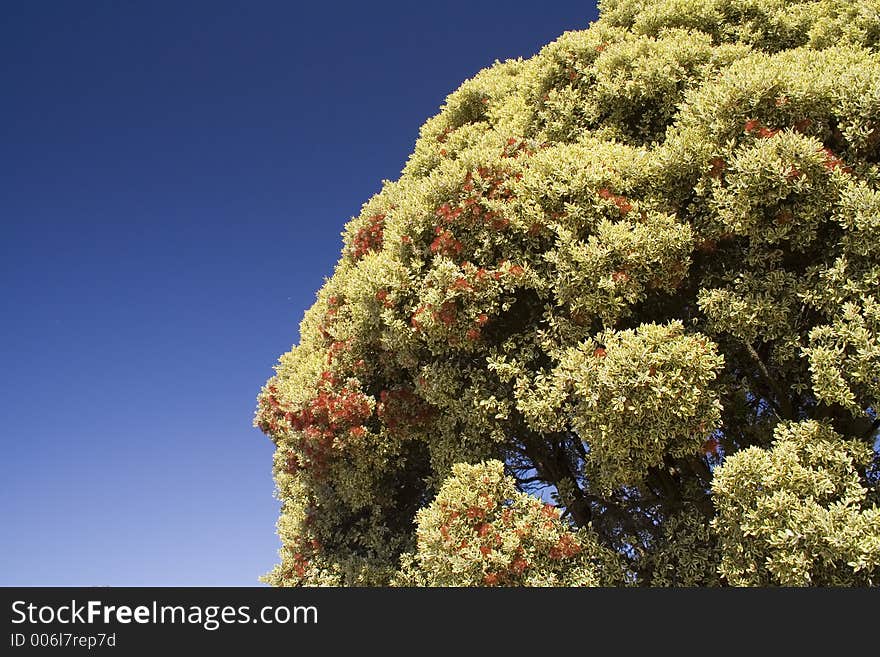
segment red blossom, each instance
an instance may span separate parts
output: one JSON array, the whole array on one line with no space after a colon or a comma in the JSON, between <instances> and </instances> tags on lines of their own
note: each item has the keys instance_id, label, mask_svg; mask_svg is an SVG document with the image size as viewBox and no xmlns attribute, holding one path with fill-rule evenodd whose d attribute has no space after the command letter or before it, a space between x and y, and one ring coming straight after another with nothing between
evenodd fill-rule
<instances>
[{"instance_id":1,"label":"red blossom","mask_svg":"<svg viewBox=\"0 0 880 657\"><path fill-rule=\"evenodd\" d=\"M599 197L613 202L623 216L631 211L633 207L626 197L622 195L615 194L608 189L603 187L604 188L599 189L597 193Z\"/></svg>"},{"instance_id":2,"label":"red blossom","mask_svg":"<svg viewBox=\"0 0 880 657\"><path fill-rule=\"evenodd\" d=\"M776 215L775 219L775 223L780 226L789 224L793 221L794 217L793 213L789 210L782 210Z\"/></svg>"},{"instance_id":3,"label":"red blossom","mask_svg":"<svg viewBox=\"0 0 880 657\"><path fill-rule=\"evenodd\" d=\"M710 160L711 169L709 175L714 178L720 178L727 167L726 161L721 157L715 157Z\"/></svg>"},{"instance_id":4,"label":"red blossom","mask_svg":"<svg viewBox=\"0 0 880 657\"><path fill-rule=\"evenodd\" d=\"M457 306L455 301L444 301L439 310L434 312L434 319L447 326L451 326L456 321L457 313Z\"/></svg>"},{"instance_id":5,"label":"red blossom","mask_svg":"<svg viewBox=\"0 0 880 657\"><path fill-rule=\"evenodd\" d=\"M364 256L368 252L380 249L382 245L384 236L384 226L385 214L376 214L367 219L367 225L362 228L356 233L352 243L352 257L357 260Z\"/></svg>"},{"instance_id":6,"label":"red blossom","mask_svg":"<svg viewBox=\"0 0 880 657\"><path fill-rule=\"evenodd\" d=\"M438 253L442 255L457 255L462 250L463 246L461 242L457 240L451 231L438 227L435 231L437 236L431 244L430 249L432 253Z\"/></svg>"},{"instance_id":7,"label":"red blossom","mask_svg":"<svg viewBox=\"0 0 880 657\"><path fill-rule=\"evenodd\" d=\"M366 432L364 425L372 415L372 409L368 397L359 390L346 385L340 386L336 377L330 371L324 371L317 384L317 391L314 397L297 410L293 409L281 412L278 418L283 417L290 429L291 452L287 463L289 471L296 472L307 467L315 476L323 471L329 458L344 445L344 439L351 437L362 437ZM268 429L277 430L277 423L273 419L265 423Z\"/></svg>"},{"instance_id":8,"label":"red blossom","mask_svg":"<svg viewBox=\"0 0 880 657\"><path fill-rule=\"evenodd\" d=\"M347 341L336 341L331 344L328 350L327 357L327 363L331 364L334 358L338 356L341 353L347 350L349 343L348 339Z\"/></svg>"},{"instance_id":9,"label":"red blossom","mask_svg":"<svg viewBox=\"0 0 880 657\"><path fill-rule=\"evenodd\" d=\"M421 330L422 328L421 320L418 319L419 316L429 308L425 303L416 308L412 315L410 320L411 326L417 330Z\"/></svg>"},{"instance_id":10,"label":"red blossom","mask_svg":"<svg viewBox=\"0 0 880 657\"><path fill-rule=\"evenodd\" d=\"M475 506L473 507L469 507L466 511L466 516L470 519L481 519L485 517L485 510L479 507Z\"/></svg>"},{"instance_id":11,"label":"red blossom","mask_svg":"<svg viewBox=\"0 0 880 657\"><path fill-rule=\"evenodd\" d=\"M810 118L804 118L795 123L793 127L795 131L799 132L803 132L811 126L813 122Z\"/></svg>"},{"instance_id":12,"label":"red blossom","mask_svg":"<svg viewBox=\"0 0 880 657\"><path fill-rule=\"evenodd\" d=\"M555 545L550 549L549 554L550 558L556 560L564 558L570 558L575 556L581 552L581 547L569 533L561 536Z\"/></svg>"},{"instance_id":13,"label":"red blossom","mask_svg":"<svg viewBox=\"0 0 880 657\"><path fill-rule=\"evenodd\" d=\"M498 230L502 230L508 227L510 223L509 219L502 217L493 217L491 221L493 229Z\"/></svg>"},{"instance_id":14,"label":"red blossom","mask_svg":"<svg viewBox=\"0 0 880 657\"><path fill-rule=\"evenodd\" d=\"M717 438L711 437L702 443L700 450L704 455L709 455L717 453L720 447L720 443Z\"/></svg>"},{"instance_id":15,"label":"red blossom","mask_svg":"<svg viewBox=\"0 0 880 657\"><path fill-rule=\"evenodd\" d=\"M383 307L387 308L391 308L394 304L388 299L389 293L386 289L381 289L377 291L375 296L378 301L382 302Z\"/></svg>"},{"instance_id":16,"label":"red blossom","mask_svg":"<svg viewBox=\"0 0 880 657\"><path fill-rule=\"evenodd\" d=\"M447 203L443 203L435 212L436 216L441 217L446 223L450 223L457 219L463 212L462 208L453 208Z\"/></svg>"},{"instance_id":17,"label":"red blossom","mask_svg":"<svg viewBox=\"0 0 880 657\"><path fill-rule=\"evenodd\" d=\"M376 412L377 416L389 429L394 430L401 428L412 428L421 426L428 422L433 414L433 408L416 395L412 390L405 388L400 388L392 390L383 390L380 394L380 402L377 406Z\"/></svg>"},{"instance_id":18,"label":"red blossom","mask_svg":"<svg viewBox=\"0 0 880 657\"><path fill-rule=\"evenodd\" d=\"M845 165L844 161L835 154L831 149L826 147L821 150L825 157L823 164L830 171L838 169L845 173L852 173L852 168Z\"/></svg>"}]
</instances>

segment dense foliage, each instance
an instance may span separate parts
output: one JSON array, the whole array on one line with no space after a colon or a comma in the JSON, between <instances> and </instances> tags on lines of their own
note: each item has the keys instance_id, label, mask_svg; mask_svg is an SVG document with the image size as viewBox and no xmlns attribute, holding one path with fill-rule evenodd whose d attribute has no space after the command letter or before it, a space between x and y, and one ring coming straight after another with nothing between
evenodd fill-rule
<instances>
[{"instance_id":1,"label":"dense foliage","mask_svg":"<svg viewBox=\"0 0 880 657\"><path fill-rule=\"evenodd\" d=\"M529 60L499 62L464 83L425 125L399 180L387 182L345 229L342 257L300 325L301 342L283 355L259 397L256 424L274 440L282 560L265 580L276 585L875 585L880 577L880 519L876 441L880 390L880 4L877 0L606 0L590 29L566 33Z\"/></svg>"}]
</instances>

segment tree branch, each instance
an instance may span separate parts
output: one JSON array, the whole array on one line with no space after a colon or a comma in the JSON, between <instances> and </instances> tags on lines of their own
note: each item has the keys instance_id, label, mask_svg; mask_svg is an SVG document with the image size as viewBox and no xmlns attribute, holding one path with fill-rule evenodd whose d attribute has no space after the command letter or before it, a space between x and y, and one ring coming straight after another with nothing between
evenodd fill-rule
<instances>
[{"instance_id":1,"label":"tree branch","mask_svg":"<svg viewBox=\"0 0 880 657\"><path fill-rule=\"evenodd\" d=\"M582 490L575 474L571 469L567 452L567 444L564 436L557 435L545 436L529 432L523 442L537 472L541 479L559 488L560 484L564 484L564 490L569 491L572 498L566 505L568 511L578 526L585 527L592 519L592 510L590 501Z\"/></svg>"},{"instance_id":2,"label":"tree branch","mask_svg":"<svg viewBox=\"0 0 880 657\"><path fill-rule=\"evenodd\" d=\"M773 405L782 419L795 420L795 413L789 398L771 375L761 357L750 343L744 340L743 343L748 353L759 369L766 383L777 398L778 405Z\"/></svg>"},{"instance_id":3,"label":"tree branch","mask_svg":"<svg viewBox=\"0 0 880 657\"><path fill-rule=\"evenodd\" d=\"M516 479L518 484L525 484L537 482L544 482L546 483L544 478L540 476L532 476L534 477L521 478L517 477Z\"/></svg>"}]
</instances>

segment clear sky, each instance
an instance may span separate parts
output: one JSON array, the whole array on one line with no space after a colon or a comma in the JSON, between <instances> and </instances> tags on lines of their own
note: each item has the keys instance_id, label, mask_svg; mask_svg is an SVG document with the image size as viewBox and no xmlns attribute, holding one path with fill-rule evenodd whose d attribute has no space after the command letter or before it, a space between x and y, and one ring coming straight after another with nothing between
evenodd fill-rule
<instances>
[{"instance_id":1,"label":"clear sky","mask_svg":"<svg viewBox=\"0 0 880 657\"><path fill-rule=\"evenodd\" d=\"M0 585L249 586L274 565L279 542L273 530L278 511L271 476L271 441L251 426L256 396L280 354L298 339L298 323L339 256L341 227L386 180L397 178L422 124L460 83L497 59L528 57L567 30L584 28L597 16L593 2L455 0L440 2L250 2L47 1L4 3L0 11L0 367Z\"/></svg>"}]
</instances>

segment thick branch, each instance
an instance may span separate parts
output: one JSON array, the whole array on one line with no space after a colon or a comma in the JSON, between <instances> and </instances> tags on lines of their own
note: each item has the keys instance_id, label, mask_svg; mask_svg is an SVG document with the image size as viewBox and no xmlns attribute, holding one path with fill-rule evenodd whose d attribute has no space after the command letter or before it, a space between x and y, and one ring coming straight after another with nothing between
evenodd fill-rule
<instances>
[{"instance_id":1,"label":"thick branch","mask_svg":"<svg viewBox=\"0 0 880 657\"><path fill-rule=\"evenodd\" d=\"M590 500L581 488L576 476L571 467L566 449L565 436L543 436L532 433L524 442L525 447L540 477L545 481L559 488L561 483L564 490L570 491L571 497L567 505L567 510L578 526L586 526L592 520L592 512Z\"/></svg>"},{"instance_id":2,"label":"thick branch","mask_svg":"<svg viewBox=\"0 0 880 657\"><path fill-rule=\"evenodd\" d=\"M782 419L795 420L795 414L790 399L772 376L760 356L748 341L742 341L748 353L759 369L766 383L777 398L777 410Z\"/></svg>"}]
</instances>

